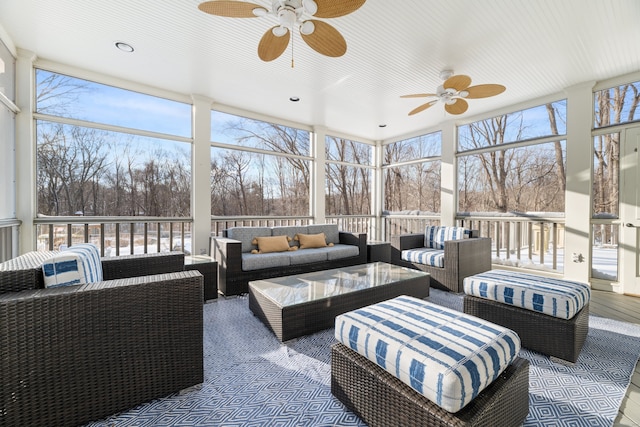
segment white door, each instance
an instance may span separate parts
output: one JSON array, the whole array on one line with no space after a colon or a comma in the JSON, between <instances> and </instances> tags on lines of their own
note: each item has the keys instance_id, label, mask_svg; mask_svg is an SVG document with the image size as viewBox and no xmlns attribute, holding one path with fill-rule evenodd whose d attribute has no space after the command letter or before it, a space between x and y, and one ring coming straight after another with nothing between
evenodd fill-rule
<instances>
[{"instance_id":1,"label":"white door","mask_svg":"<svg viewBox=\"0 0 640 427\"><path fill-rule=\"evenodd\" d=\"M633 128L625 130L623 144L621 148L620 171L621 188L620 209L622 223L621 248L621 267L622 290L625 294L640 295L640 180L639 166L640 150L640 128Z\"/></svg>"}]
</instances>

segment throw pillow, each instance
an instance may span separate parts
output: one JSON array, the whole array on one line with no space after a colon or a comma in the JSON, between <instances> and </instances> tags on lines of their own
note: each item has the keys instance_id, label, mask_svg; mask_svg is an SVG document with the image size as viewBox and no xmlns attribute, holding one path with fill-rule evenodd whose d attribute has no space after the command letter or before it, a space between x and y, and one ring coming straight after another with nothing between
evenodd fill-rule
<instances>
[{"instance_id":1,"label":"throw pillow","mask_svg":"<svg viewBox=\"0 0 640 427\"><path fill-rule=\"evenodd\" d=\"M98 282L103 280L102 267L99 250L94 244L78 244L64 249L59 253L43 263L42 267L45 287L55 287Z\"/></svg>"},{"instance_id":2,"label":"throw pillow","mask_svg":"<svg viewBox=\"0 0 640 427\"><path fill-rule=\"evenodd\" d=\"M279 236L257 237L253 239L252 244L257 245L259 249L255 250L255 249L250 252L253 254L260 254L277 252L281 252L293 250L297 250L297 247L290 247L289 245L290 237L283 235Z\"/></svg>"},{"instance_id":3,"label":"throw pillow","mask_svg":"<svg viewBox=\"0 0 640 427\"><path fill-rule=\"evenodd\" d=\"M300 233L293 237L300 242L300 249L319 248L330 246L333 246L333 243L327 244L326 240L325 233L311 234L300 234Z\"/></svg>"}]
</instances>

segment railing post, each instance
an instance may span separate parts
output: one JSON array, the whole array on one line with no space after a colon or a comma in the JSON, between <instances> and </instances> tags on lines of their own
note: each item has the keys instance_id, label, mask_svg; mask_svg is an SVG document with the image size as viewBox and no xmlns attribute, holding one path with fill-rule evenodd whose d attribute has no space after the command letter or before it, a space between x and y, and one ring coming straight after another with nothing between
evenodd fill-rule
<instances>
[{"instance_id":1,"label":"railing post","mask_svg":"<svg viewBox=\"0 0 640 427\"><path fill-rule=\"evenodd\" d=\"M545 224L544 222L540 222L540 265L544 265L544 261L545 243L544 235L545 229Z\"/></svg>"},{"instance_id":2,"label":"railing post","mask_svg":"<svg viewBox=\"0 0 640 427\"><path fill-rule=\"evenodd\" d=\"M143 225L144 243L143 250L146 255L148 252L148 224L146 221Z\"/></svg>"},{"instance_id":3,"label":"railing post","mask_svg":"<svg viewBox=\"0 0 640 427\"><path fill-rule=\"evenodd\" d=\"M134 242L135 238L134 229L134 223L130 223L130 239L129 243L130 249L130 254L133 255L134 253Z\"/></svg>"},{"instance_id":4,"label":"railing post","mask_svg":"<svg viewBox=\"0 0 640 427\"><path fill-rule=\"evenodd\" d=\"M54 226L55 225L51 224L49 226L49 250L53 250L54 248L54 238L55 240L54 231Z\"/></svg>"},{"instance_id":5,"label":"railing post","mask_svg":"<svg viewBox=\"0 0 640 427\"><path fill-rule=\"evenodd\" d=\"M120 223L116 223L115 236L116 242L115 240L116 252L116 256L119 256L120 250Z\"/></svg>"},{"instance_id":6,"label":"railing post","mask_svg":"<svg viewBox=\"0 0 640 427\"><path fill-rule=\"evenodd\" d=\"M106 224L102 223L100 225L100 240L101 252L101 256L104 257L105 255L105 225Z\"/></svg>"}]
</instances>

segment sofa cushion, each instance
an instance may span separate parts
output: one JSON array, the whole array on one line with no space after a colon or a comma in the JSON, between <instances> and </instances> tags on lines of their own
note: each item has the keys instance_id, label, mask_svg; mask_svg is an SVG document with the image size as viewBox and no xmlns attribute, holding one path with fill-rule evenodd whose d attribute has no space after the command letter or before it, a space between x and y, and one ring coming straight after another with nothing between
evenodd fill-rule
<instances>
[{"instance_id":1,"label":"sofa cushion","mask_svg":"<svg viewBox=\"0 0 640 427\"><path fill-rule=\"evenodd\" d=\"M326 262L328 258L328 254L325 248L314 248L312 249L299 250L297 251L288 253L290 260L290 265L295 265L311 263L318 262Z\"/></svg>"},{"instance_id":2,"label":"sofa cushion","mask_svg":"<svg viewBox=\"0 0 640 427\"><path fill-rule=\"evenodd\" d=\"M518 335L511 330L461 312L408 296L401 296L390 300L352 311L338 316L335 321L335 337L338 341L372 361L448 412L457 412L470 402L502 373L518 355L521 345Z\"/></svg>"},{"instance_id":3,"label":"sofa cushion","mask_svg":"<svg viewBox=\"0 0 640 427\"><path fill-rule=\"evenodd\" d=\"M327 260L330 261L350 257L354 257L359 255L359 247L352 245L341 244L337 244L332 247L323 248L327 253Z\"/></svg>"},{"instance_id":4,"label":"sofa cushion","mask_svg":"<svg viewBox=\"0 0 640 427\"><path fill-rule=\"evenodd\" d=\"M243 253L241 254L242 258L242 270L247 271L278 267L289 266L290 264L290 259L289 254L294 252L275 252L273 253L259 254Z\"/></svg>"},{"instance_id":5,"label":"sofa cushion","mask_svg":"<svg viewBox=\"0 0 640 427\"><path fill-rule=\"evenodd\" d=\"M337 224L314 224L308 226L308 233L311 234L325 233L326 242L336 244L340 243L339 236L339 230Z\"/></svg>"},{"instance_id":6,"label":"sofa cushion","mask_svg":"<svg viewBox=\"0 0 640 427\"><path fill-rule=\"evenodd\" d=\"M435 267L444 268L444 250L437 249L418 248L401 251L401 259L406 261Z\"/></svg>"},{"instance_id":7,"label":"sofa cushion","mask_svg":"<svg viewBox=\"0 0 640 427\"><path fill-rule=\"evenodd\" d=\"M425 229L425 240L424 247L435 249L444 249L444 242L450 240L457 240L469 238L470 232L463 227L443 226L427 226Z\"/></svg>"},{"instance_id":8,"label":"sofa cushion","mask_svg":"<svg viewBox=\"0 0 640 427\"><path fill-rule=\"evenodd\" d=\"M257 237L264 237L272 235L271 228L267 227L233 227L228 229L227 230L227 237L241 242L241 250L243 253L250 252L255 249L258 250L257 245L252 244L252 241Z\"/></svg>"},{"instance_id":9,"label":"sofa cushion","mask_svg":"<svg viewBox=\"0 0 640 427\"><path fill-rule=\"evenodd\" d=\"M290 246L298 246L298 242L294 238L296 234L301 233L308 233L308 229L307 226L278 226L271 229L273 236L277 236L284 235L291 239L289 242Z\"/></svg>"},{"instance_id":10,"label":"sofa cushion","mask_svg":"<svg viewBox=\"0 0 640 427\"><path fill-rule=\"evenodd\" d=\"M563 319L571 319L590 301L590 289L587 284L514 271L498 270L492 270L467 277L463 281L465 294L496 301Z\"/></svg>"},{"instance_id":11,"label":"sofa cushion","mask_svg":"<svg viewBox=\"0 0 640 427\"><path fill-rule=\"evenodd\" d=\"M285 252L295 248L289 247L289 242L290 238L284 234L280 236L272 236L256 237L252 242L252 244L256 244L258 248L251 251L252 254L263 254L275 252Z\"/></svg>"},{"instance_id":12,"label":"sofa cushion","mask_svg":"<svg viewBox=\"0 0 640 427\"><path fill-rule=\"evenodd\" d=\"M103 280L101 259L99 249L94 244L77 244L65 249L58 254L43 263L42 267L44 276L44 283L46 288L98 282Z\"/></svg>"}]
</instances>

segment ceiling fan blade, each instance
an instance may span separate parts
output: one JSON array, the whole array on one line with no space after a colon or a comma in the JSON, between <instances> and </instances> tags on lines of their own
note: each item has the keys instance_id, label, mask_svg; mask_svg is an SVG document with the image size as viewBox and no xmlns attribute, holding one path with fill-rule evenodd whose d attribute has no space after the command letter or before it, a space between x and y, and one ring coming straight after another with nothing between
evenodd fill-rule
<instances>
[{"instance_id":1,"label":"ceiling fan blade","mask_svg":"<svg viewBox=\"0 0 640 427\"><path fill-rule=\"evenodd\" d=\"M494 96L499 94L505 91L507 87L497 84L483 84L469 87L465 90L469 93L465 98L471 99L484 98Z\"/></svg>"},{"instance_id":2,"label":"ceiling fan blade","mask_svg":"<svg viewBox=\"0 0 640 427\"><path fill-rule=\"evenodd\" d=\"M285 35L278 37L273 33L273 29L280 26L274 26L265 33L261 39L258 48L258 54L261 60L266 61L272 61L280 56L288 46L290 38L290 32L287 28Z\"/></svg>"},{"instance_id":3,"label":"ceiling fan blade","mask_svg":"<svg viewBox=\"0 0 640 427\"><path fill-rule=\"evenodd\" d=\"M316 0L317 10L314 16L321 18L333 18L343 16L353 12L362 6L366 0L344 0L340 1L332 0Z\"/></svg>"},{"instance_id":4,"label":"ceiling fan blade","mask_svg":"<svg viewBox=\"0 0 640 427\"><path fill-rule=\"evenodd\" d=\"M432 97L437 97L437 94L427 93L423 94L417 94L403 95L399 97L401 98L413 98Z\"/></svg>"},{"instance_id":5,"label":"ceiling fan blade","mask_svg":"<svg viewBox=\"0 0 640 427\"><path fill-rule=\"evenodd\" d=\"M314 24L315 28L311 34L307 34L301 33L303 40L313 49L319 53L331 57L338 57L344 55L347 49L346 41L339 31L329 24L323 21L315 20L309 20Z\"/></svg>"},{"instance_id":6,"label":"ceiling fan blade","mask_svg":"<svg viewBox=\"0 0 640 427\"><path fill-rule=\"evenodd\" d=\"M433 100L421 105L418 107L409 112L409 116L416 114L425 110L430 107L434 105L438 102L437 100Z\"/></svg>"},{"instance_id":7,"label":"ceiling fan blade","mask_svg":"<svg viewBox=\"0 0 640 427\"><path fill-rule=\"evenodd\" d=\"M218 16L238 18L252 18L258 16L253 11L257 9L263 9L266 13L268 10L257 4L234 0L212 0L199 4L198 8L202 11L206 13Z\"/></svg>"},{"instance_id":8,"label":"ceiling fan blade","mask_svg":"<svg viewBox=\"0 0 640 427\"><path fill-rule=\"evenodd\" d=\"M445 104L445 110L449 113L455 115L463 114L463 113L467 111L468 107L468 103L465 100L461 99L457 99L455 100L457 101L452 104Z\"/></svg>"},{"instance_id":9,"label":"ceiling fan blade","mask_svg":"<svg viewBox=\"0 0 640 427\"><path fill-rule=\"evenodd\" d=\"M464 90L471 85L471 77L464 75L454 75L446 80L443 84L444 89L454 89L458 91Z\"/></svg>"}]
</instances>

